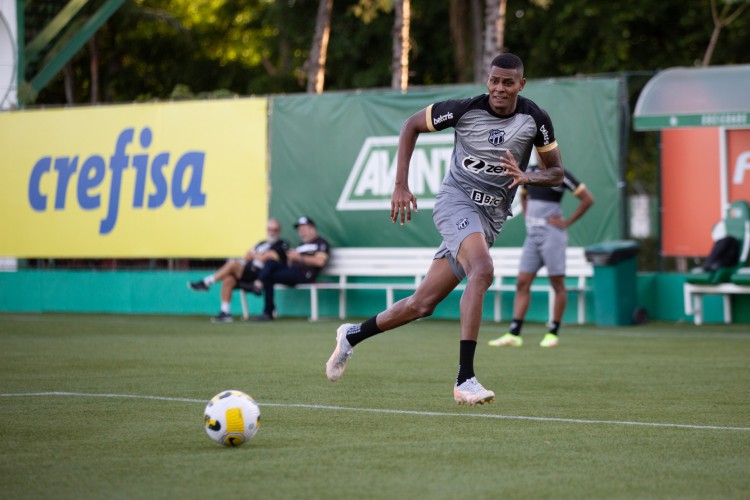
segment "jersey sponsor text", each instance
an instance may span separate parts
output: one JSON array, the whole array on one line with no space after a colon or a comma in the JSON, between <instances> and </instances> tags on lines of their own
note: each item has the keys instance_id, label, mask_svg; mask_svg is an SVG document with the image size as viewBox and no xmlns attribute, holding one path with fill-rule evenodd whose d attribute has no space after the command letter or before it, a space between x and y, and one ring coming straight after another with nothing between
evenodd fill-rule
<instances>
[{"instance_id":1,"label":"jersey sponsor text","mask_svg":"<svg viewBox=\"0 0 750 500\"><path fill-rule=\"evenodd\" d=\"M433 118L433 125L437 125L447 120L452 119L453 119L453 114L450 112L447 113L439 116L435 118Z\"/></svg>"},{"instance_id":2,"label":"jersey sponsor text","mask_svg":"<svg viewBox=\"0 0 750 500\"><path fill-rule=\"evenodd\" d=\"M495 207L500 206L501 200L500 198L491 195L478 190L473 190L471 194L471 198L476 204L486 206L491 206Z\"/></svg>"},{"instance_id":3,"label":"jersey sponsor text","mask_svg":"<svg viewBox=\"0 0 750 500\"><path fill-rule=\"evenodd\" d=\"M505 175L505 168L501 166L489 164L482 160L472 157L465 157L462 163L464 169L476 173L481 173L493 175Z\"/></svg>"}]
</instances>

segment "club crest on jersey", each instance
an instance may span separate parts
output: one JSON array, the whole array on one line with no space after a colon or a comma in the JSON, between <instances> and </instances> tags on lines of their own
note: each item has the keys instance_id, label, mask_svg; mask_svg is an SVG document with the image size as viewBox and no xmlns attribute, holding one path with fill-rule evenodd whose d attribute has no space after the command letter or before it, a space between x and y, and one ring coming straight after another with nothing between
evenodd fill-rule
<instances>
[{"instance_id":1,"label":"club crest on jersey","mask_svg":"<svg viewBox=\"0 0 750 500\"><path fill-rule=\"evenodd\" d=\"M463 218L456 223L459 230L465 229L469 225L469 221L467 218Z\"/></svg>"},{"instance_id":2,"label":"club crest on jersey","mask_svg":"<svg viewBox=\"0 0 750 500\"><path fill-rule=\"evenodd\" d=\"M505 131L497 129L493 129L489 131L489 135L488 140L492 145L497 146L504 142L505 135Z\"/></svg>"}]
</instances>

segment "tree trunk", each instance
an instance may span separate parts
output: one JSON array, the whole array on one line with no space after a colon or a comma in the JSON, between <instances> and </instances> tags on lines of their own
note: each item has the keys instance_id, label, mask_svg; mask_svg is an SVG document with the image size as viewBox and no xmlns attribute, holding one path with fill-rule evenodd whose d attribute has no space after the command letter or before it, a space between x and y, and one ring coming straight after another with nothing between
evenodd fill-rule
<instances>
[{"instance_id":1,"label":"tree trunk","mask_svg":"<svg viewBox=\"0 0 750 500\"><path fill-rule=\"evenodd\" d=\"M487 75L487 70L484 66L483 61L482 26L482 9L480 0L472 0L470 1L473 55L474 83L481 84L485 82Z\"/></svg>"},{"instance_id":2,"label":"tree trunk","mask_svg":"<svg viewBox=\"0 0 750 500\"><path fill-rule=\"evenodd\" d=\"M506 18L507 0L500 0L498 15L496 23L496 53L495 55L506 52L504 41L504 34L505 32Z\"/></svg>"},{"instance_id":3,"label":"tree trunk","mask_svg":"<svg viewBox=\"0 0 750 500\"><path fill-rule=\"evenodd\" d=\"M709 66L714 51L716 46L721 29L721 24L715 24L710 38L709 44L707 48L702 62L702 66L705 67Z\"/></svg>"},{"instance_id":4,"label":"tree trunk","mask_svg":"<svg viewBox=\"0 0 750 500\"><path fill-rule=\"evenodd\" d=\"M393 32L392 80L391 85L392 89L407 92L408 84L410 41L410 0L395 0L395 16Z\"/></svg>"},{"instance_id":5,"label":"tree trunk","mask_svg":"<svg viewBox=\"0 0 750 500\"><path fill-rule=\"evenodd\" d=\"M73 66L71 61L68 61L64 66L63 70L64 80L64 91L66 99L66 104L73 104L75 101L74 90L74 71Z\"/></svg>"},{"instance_id":6,"label":"tree trunk","mask_svg":"<svg viewBox=\"0 0 750 500\"><path fill-rule=\"evenodd\" d=\"M115 99L115 93L114 82L118 79L118 75L122 68L123 62L122 63L123 55L120 50L115 49L109 51L106 64L104 67L102 95L103 102L112 103ZM106 38L106 46L116 48L117 44L118 23L108 23L106 31L101 32Z\"/></svg>"},{"instance_id":7,"label":"tree trunk","mask_svg":"<svg viewBox=\"0 0 750 500\"><path fill-rule=\"evenodd\" d=\"M450 33L453 44L455 48L454 55L454 69L457 81L462 82L466 82L470 76L468 51L467 40L467 12L465 0L450 0Z\"/></svg>"},{"instance_id":8,"label":"tree trunk","mask_svg":"<svg viewBox=\"0 0 750 500\"><path fill-rule=\"evenodd\" d=\"M484 44L482 68L485 73L489 71L492 59L495 57L496 35L497 17L499 9L499 0L486 0L484 23Z\"/></svg>"},{"instance_id":9,"label":"tree trunk","mask_svg":"<svg viewBox=\"0 0 750 500\"><path fill-rule=\"evenodd\" d=\"M504 38L505 16L507 0L487 0L486 4L485 15L484 49L483 68L483 72L488 72L490 68L492 60L496 56L504 51Z\"/></svg>"},{"instance_id":10,"label":"tree trunk","mask_svg":"<svg viewBox=\"0 0 750 500\"><path fill-rule=\"evenodd\" d=\"M716 0L711 0L711 13L714 26L712 32L711 37L702 62L702 66L705 67L709 65L711 61L713 53L717 44L719 35L722 28L728 25L741 15L745 9L747 9L750 4L748 0L739 5L735 11L730 13L732 5L727 2L722 9L721 13L718 12Z\"/></svg>"},{"instance_id":11,"label":"tree trunk","mask_svg":"<svg viewBox=\"0 0 750 500\"><path fill-rule=\"evenodd\" d=\"M91 103L98 103L100 99L99 98L99 50L97 33L94 33L90 41L90 71L91 93Z\"/></svg>"},{"instance_id":12,"label":"tree trunk","mask_svg":"<svg viewBox=\"0 0 750 500\"><path fill-rule=\"evenodd\" d=\"M323 91L324 85L327 50L330 33L330 25L333 0L320 0L316 20L316 28L313 43L308 61L307 82L307 92L319 94Z\"/></svg>"}]
</instances>

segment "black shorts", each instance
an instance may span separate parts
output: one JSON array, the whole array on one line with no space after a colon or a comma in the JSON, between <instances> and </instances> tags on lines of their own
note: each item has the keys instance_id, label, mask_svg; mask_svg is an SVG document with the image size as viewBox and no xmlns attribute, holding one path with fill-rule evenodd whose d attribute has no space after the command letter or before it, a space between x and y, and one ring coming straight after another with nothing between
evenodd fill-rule
<instances>
[{"instance_id":1,"label":"black shorts","mask_svg":"<svg viewBox=\"0 0 750 500\"><path fill-rule=\"evenodd\" d=\"M261 269L253 264L251 261L244 266L243 271L239 280L239 282L244 282L250 283L254 282L257 278Z\"/></svg>"}]
</instances>

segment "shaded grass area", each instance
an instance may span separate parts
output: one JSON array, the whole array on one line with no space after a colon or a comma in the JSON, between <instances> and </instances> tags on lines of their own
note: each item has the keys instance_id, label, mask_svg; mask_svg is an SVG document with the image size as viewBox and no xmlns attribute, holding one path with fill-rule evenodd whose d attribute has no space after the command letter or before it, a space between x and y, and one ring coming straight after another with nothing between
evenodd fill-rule
<instances>
[{"instance_id":1,"label":"shaded grass area","mask_svg":"<svg viewBox=\"0 0 750 500\"><path fill-rule=\"evenodd\" d=\"M454 406L451 389L457 365L458 323L451 321L422 320L359 345L341 382L328 383L322 370L334 343L334 321L279 320L272 323L213 325L202 317L0 314L0 394L67 392L185 398L189 401L61 395L0 397L0 496L7 498L196 498L209 496L231 498L455 498L469 494L479 498L518 497L549 498L618 497L743 498L750 489L750 333L745 326L706 326L651 324L640 327L607 328L566 326L559 349L541 349L542 325L526 326L524 347L499 349L486 346L486 341L502 333L498 325L484 324L475 363L480 382L497 393L496 403L475 408ZM202 429L202 411L210 396L229 387L249 392L261 404L262 428L250 445L228 450L211 442ZM726 427L730 429L635 425L626 422ZM349 409L395 409L393 413L354 411ZM526 417L570 419L574 421L531 420Z\"/></svg>"}]
</instances>

